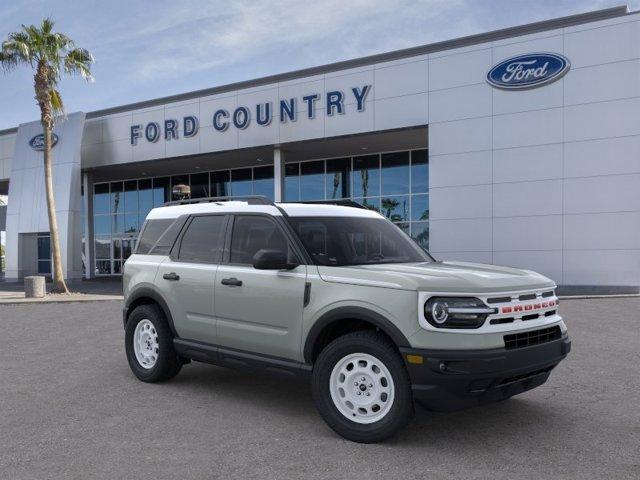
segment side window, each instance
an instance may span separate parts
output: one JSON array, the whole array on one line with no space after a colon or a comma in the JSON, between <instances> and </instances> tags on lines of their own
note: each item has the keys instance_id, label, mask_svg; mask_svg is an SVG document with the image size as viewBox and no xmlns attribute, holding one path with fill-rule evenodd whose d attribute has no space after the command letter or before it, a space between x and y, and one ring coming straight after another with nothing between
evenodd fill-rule
<instances>
[{"instance_id":1,"label":"side window","mask_svg":"<svg viewBox=\"0 0 640 480\"><path fill-rule=\"evenodd\" d=\"M158 219L154 220L148 220L145 225L144 229L139 238L136 253L139 254L149 254L151 249L165 231L174 223L175 219Z\"/></svg>"},{"instance_id":2,"label":"side window","mask_svg":"<svg viewBox=\"0 0 640 480\"><path fill-rule=\"evenodd\" d=\"M178 255L178 260L188 262L215 263L220 261L223 246L224 228L226 224L226 217L222 215L213 215L209 216L199 216L193 218L182 238Z\"/></svg>"},{"instance_id":3,"label":"side window","mask_svg":"<svg viewBox=\"0 0 640 480\"><path fill-rule=\"evenodd\" d=\"M254 255L261 249L270 249L284 251L289 258L291 254L289 247L288 242L284 234L276 223L268 218L261 216L255 216L248 215L244 216L236 216L234 223L231 242L230 263L241 264L252 264Z\"/></svg>"}]
</instances>

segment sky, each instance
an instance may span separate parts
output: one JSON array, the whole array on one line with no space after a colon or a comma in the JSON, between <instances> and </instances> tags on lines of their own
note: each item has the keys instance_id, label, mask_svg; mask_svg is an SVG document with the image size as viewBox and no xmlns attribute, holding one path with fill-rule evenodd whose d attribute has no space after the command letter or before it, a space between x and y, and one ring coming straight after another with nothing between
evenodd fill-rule
<instances>
[{"instance_id":1,"label":"sky","mask_svg":"<svg viewBox=\"0 0 640 480\"><path fill-rule=\"evenodd\" d=\"M95 82L89 84L78 78L62 80L60 88L67 112L96 110L265 76L454 38L527 23L624 4L621 0L317 0L310 1L278 0L251 1L185 0L47 0L0 0L0 39L5 40L8 34L19 29L22 24L39 23L44 16L51 16L56 22L56 28L74 39L79 46L89 49L96 59L93 69ZM39 115L33 96L32 73L25 67L7 73L0 71L0 130L38 119ZM640 0L627 1L631 11L640 8Z\"/></svg>"}]
</instances>

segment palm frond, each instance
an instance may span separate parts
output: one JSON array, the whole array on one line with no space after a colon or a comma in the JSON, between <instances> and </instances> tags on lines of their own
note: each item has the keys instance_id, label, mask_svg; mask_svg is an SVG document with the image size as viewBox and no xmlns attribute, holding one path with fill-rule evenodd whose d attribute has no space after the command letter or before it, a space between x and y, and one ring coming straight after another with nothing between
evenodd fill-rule
<instances>
[{"instance_id":1,"label":"palm frond","mask_svg":"<svg viewBox=\"0 0 640 480\"><path fill-rule=\"evenodd\" d=\"M60 94L58 90L52 88L50 91L51 104L53 111L54 115L64 115L64 107L62 99Z\"/></svg>"},{"instance_id":2,"label":"palm frond","mask_svg":"<svg viewBox=\"0 0 640 480\"><path fill-rule=\"evenodd\" d=\"M95 61L92 55L88 50L81 48L77 48L68 52L64 60L64 64L65 72L71 75L78 74L88 81L94 81L91 72L91 64Z\"/></svg>"}]
</instances>

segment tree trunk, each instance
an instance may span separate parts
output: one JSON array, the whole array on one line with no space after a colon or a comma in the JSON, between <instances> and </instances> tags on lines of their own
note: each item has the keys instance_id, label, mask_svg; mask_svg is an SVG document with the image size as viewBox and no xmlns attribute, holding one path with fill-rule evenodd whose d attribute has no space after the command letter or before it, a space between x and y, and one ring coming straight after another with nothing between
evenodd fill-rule
<instances>
[{"instance_id":1,"label":"tree trunk","mask_svg":"<svg viewBox=\"0 0 640 480\"><path fill-rule=\"evenodd\" d=\"M44 161L45 182L47 205L52 251L52 266L53 282L52 291L56 293L69 293L64 278L62 266L60 245L54 194L53 188L52 169L52 161L51 144L52 130L51 126L43 124L45 140Z\"/></svg>"},{"instance_id":2,"label":"tree trunk","mask_svg":"<svg viewBox=\"0 0 640 480\"><path fill-rule=\"evenodd\" d=\"M53 187L52 168L52 151L53 111L51 103L49 79L47 68L39 65L35 77L36 98L41 110L41 123L43 128L44 138L44 164L45 184L50 236L52 251L52 271L53 281L52 292L59 293L69 293L64 278L62 266L60 245Z\"/></svg>"}]
</instances>

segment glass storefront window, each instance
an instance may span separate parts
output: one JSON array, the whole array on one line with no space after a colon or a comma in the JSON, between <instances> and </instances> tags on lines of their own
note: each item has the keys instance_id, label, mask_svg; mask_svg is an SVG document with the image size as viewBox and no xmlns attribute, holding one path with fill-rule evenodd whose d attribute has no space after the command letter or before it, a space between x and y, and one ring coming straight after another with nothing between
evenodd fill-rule
<instances>
[{"instance_id":1,"label":"glass storefront window","mask_svg":"<svg viewBox=\"0 0 640 480\"><path fill-rule=\"evenodd\" d=\"M95 236L95 259L110 259L111 255L110 244L111 240L109 236Z\"/></svg>"},{"instance_id":2,"label":"glass storefront window","mask_svg":"<svg viewBox=\"0 0 640 480\"><path fill-rule=\"evenodd\" d=\"M325 166L323 161L313 161L311 162L305 162L301 163L300 190L300 200L325 200L324 182Z\"/></svg>"},{"instance_id":3,"label":"glass storefront window","mask_svg":"<svg viewBox=\"0 0 640 480\"><path fill-rule=\"evenodd\" d=\"M153 204L155 208L162 205L170 200L170 179L167 177L162 177L158 178L153 178Z\"/></svg>"},{"instance_id":4,"label":"glass storefront window","mask_svg":"<svg viewBox=\"0 0 640 480\"><path fill-rule=\"evenodd\" d=\"M115 213L124 212L123 199L123 182L111 182L110 186L111 192L111 212Z\"/></svg>"},{"instance_id":5,"label":"glass storefront window","mask_svg":"<svg viewBox=\"0 0 640 480\"><path fill-rule=\"evenodd\" d=\"M142 223L151 209L153 208L153 197L152 180L150 179L138 180L138 186L139 190L138 194L139 202L139 224L142 225Z\"/></svg>"},{"instance_id":6,"label":"glass storefront window","mask_svg":"<svg viewBox=\"0 0 640 480\"><path fill-rule=\"evenodd\" d=\"M367 155L369 156L354 157L353 162L353 193L354 197L359 197L380 196L380 168L378 155Z\"/></svg>"},{"instance_id":7,"label":"glass storefront window","mask_svg":"<svg viewBox=\"0 0 640 480\"><path fill-rule=\"evenodd\" d=\"M393 197L383 197L381 200L381 213L394 222L403 222L409 220L409 196L395 196Z\"/></svg>"},{"instance_id":8,"label":"glass storefront window","mask_svg":"<svg viewBox=\"0 0 640 480\"><path fill-rule=\"evenodd\" d=\"M94 187L94 191L93 206L94 214L109 214L110 210L109 183L105 183L103 184L96 184Z\"/></svg>"},{"instance_id":9,"label":"glass storefront window","mask_svg":"<svg viewBox=\"0 0 640 480\"><path fill-rule=\"evenodd\" d=\"M327 160L326 165L326 199L342 199L350 197L351 169L351 158L343 158L341 159L337 159Z\"/></svg>"},{"instance_id":10,"label":"glass storefront window","mask_svg":"<svg viewBox=\"0 0 640 480\"><path fill-rule=\"evenodd\" d=\"M202 198L210 196L209 191L209 173L199 173L197 174L193 174L190 176L191 188L191 198Z\"/></svg>"},{"instance_id":11,"label":"glass storefront window","mask_svg":"<svg viewBox=\"0 0 640 480\"><path fill-rule=\"evenodd\" d=\"M411 224L411 235L422 248L427 249L429 248L429 226L428 222L416 222Z\"/></svg>"},{"instance_id":12,"label":"glass storefront window","mask_svg":"<svg viewBox=\"0 0 640 480\"><path fill-rule=\"evenodd\" d=\"M253 195L263 195L273 200L274 198L274 175L273 166L267 166L263 167L258 167L253 169Z\"/></svg>"},{"instance_id":13,"label":"glass storefront window","mask_svg":"<svg viewBox=\"0 0 640 480\"><path fill-rule=\"evenodd\" d=\"M180 200L179 196L173 195L173 188L179 185L183 185L190 186L189 179L189 175L177 175L171 177L171 181L170 200L174 201L176 200ZM186 198L189 198L188 194Z\"/></svg>"},{"instance_id":14,"label":"glass storefront window","mask_svg":"<svg viewBox=\"0 0 640 480\"><path fill-rule=\"evenodd\" d=\"M230 196L230 173L227 169L223 171L211 172L211 196L218 197Z\"/></svg>"},{"instance_id":15,"label":"glass storefront window","mask_svg":"<svg viewBox=\"0 0 640 480\"><path fill-rule=\"evenodd\" d=\"M284 191L285 200L290 202L293 201L300 201L300 182L299 173L300 163L294 163L292 164L286 164L285 167L285 193Z\"/></svg>"},{"instance_id":16,"label":"glass storefront window","mask_svg":"<svg viewBox=\"0 0 640 480\"><path fill-rule=\"evenodd\" d=\"M411 213L411 221L425 221L429 219L429 197L427 193L423 195L416 195L412 196Z\"/></svg>"},{"instance_id":17,"label":"glass storefront window","mask_svg":"<svg viewBox=\"0 0 640 480\"><path fill-rule=\"evenodd\" d=\"M405 194L409 193L410 174L409 161L409 152L396 152L396 153L381 154L381 164L382 170L381 174L382 190L382 195L388 195Z\"/></svg>"},{"instance_id":18,"label":"glass storefront window","mask_svg":"<svg viewBox=\"0 0 640 480\"><path fill-rule=\"evenodd\" d=\"M124 181L124 212L133 212L137 213L139 209L138 194L138 183L135 179L131 181Z\"/></svg>"},{"instance_id":19,"label":"glass storefront window","mask_svg":"<svg viewBox=\"0 0 640 480\"><path fill-rule=\"evenodd\" d=\"M111 234L111 215L94 215L94 235Z\"/></svg>"},{"instance_id":20,"label":"glass storefront window","mask_svg":"<svg viewBox=\"0 0 640 480\"><path fill-rule=\"evenodd\" d=\"M367 208L378 211L389 218L400 228L418 240L427 249L429 236L428 153L427 149L401 152L376 154L361 156L287 163L285 167L285 201L336 199L353 199ZM221 196L263 195L274 199L273 165L255 167L202 172L164 177L108 182L94 185L93 209L94 241L97 274L117 274L132 251L136 236L150 210L171 200L171 186L179 184L190 185L192 199L208 196Z\"/></svg>"},{"instance_id":21,"label":"glass storefront window","mask_svg":"<svg viewBox=\"0 0 640 480\"><path fill-rule=\"evenodd\" d=\"M252 194L252 170L250 167L245 169L237 169L231 171L231 195L236 196L243 196Z\"/></svg>"},{"instance_id":22,"label":"glass storefront window","mask_svg":"<svg viewBox=\"0 0 640 480\"><path fill-rule=\"evenodd\" d=\"M429 187L428 150L416 150L411 152L411 193L428 193Z\"/></svg>"}]
</instances>

